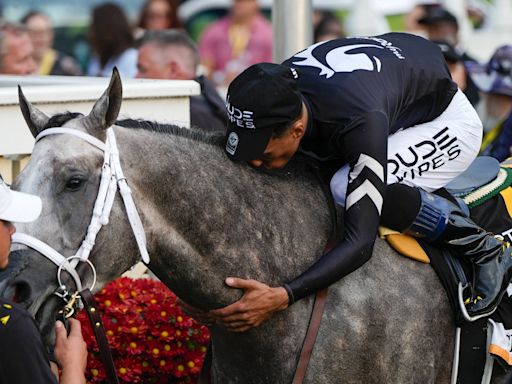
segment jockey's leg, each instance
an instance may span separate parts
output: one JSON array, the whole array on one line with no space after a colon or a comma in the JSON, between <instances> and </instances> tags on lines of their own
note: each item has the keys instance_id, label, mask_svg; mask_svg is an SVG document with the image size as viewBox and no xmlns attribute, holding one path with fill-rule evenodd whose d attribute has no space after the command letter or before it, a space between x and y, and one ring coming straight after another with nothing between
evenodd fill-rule
<instances>
[{"instance_id":1,"label":"jockey's leg","mask_svg":"<svg viewBox=\"0 0 512 384\"><path fill-rule=\"evenodd\" d=\"M473 293L472 301L467 304L468 313L473 316L492 312L499 303L512 277L512 247L497 238L477 225L461 208L444 198L430 193L418 188L401 185L390 185L387 192L381 219L383 225L424 239L436 244L444 244L457 254L471 261L474 270ZM408 201L419 202L416 215L411 219L410 211L396 215L397 201ZM410 220L409 226L405 223Z\"/></svg>"},{"instance_id":2,"label":"jockey's leg","mask_svg":"<svg viewBox=\"0 0 512 384\"><path fill-rule=\"evenodd\" d=\"M474 266L473 300L467 305L468 313L472 316L492 311L498 304L512 276L512 249L476 224L469 217L460 207L441 197L430 193L443 187L467 169L478 153L482 137L482 125L476 112L462 92L459 91L444 112L434 120L398 131L388 138L388 148L387 187L380 221L384 226L402 232L406 231L436 243L444 243L456 253L470 260ZM339 170L331 181L331 190L337 203L344 206L347 180L349 171L348 167Z\"/></svg>"},{"instance_id":3,"label":"jockey's leg","mask_svg":"<svg viewBox=\"0 0 512 384\"><path fill-rule=\"evenodd\" d=\"M443 187L469 167L479 151L483 132L482 125L476 112L460 89L446 109L437 119L397 132L388 138L388 164L387 183L391 185L386 193L382 215L382 223L392 229L413 232L434 242L444 242L456 252L472 261L474 265L474 302L469 303L467 308L470 315L486 313L497 305L510 279L511 253L500 241L477 225L458 207L447 200L429 193ZM392 187L393 183L406 184L399 187ZM411 205L407 211L401 208L405 205ZM411 213L411 208L415 208L415 213ZM391 203L391 208L386 208Z\"/></svg>"}]
</instances>

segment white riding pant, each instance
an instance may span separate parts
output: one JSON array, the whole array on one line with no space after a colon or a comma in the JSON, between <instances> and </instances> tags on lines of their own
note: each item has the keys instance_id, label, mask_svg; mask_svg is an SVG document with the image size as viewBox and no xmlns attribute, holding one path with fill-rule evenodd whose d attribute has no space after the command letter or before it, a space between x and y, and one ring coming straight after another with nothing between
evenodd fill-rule
<instances>
[{"instance_id":1,"label":"white riding pant","mask_svg":"<svg viewBox=\"0 0 512 384\"><path fill-rule=\"evenodd\" d=\"M483 129L479 116L462 91L458 90L451 102L442 114L434 120L405 129L400 130L388 137L387 184L402 183L411 186L418 187L430 192L443 187L467 169L477 155L481 145ZM336 202L344 207L348 182L349 164L336 171L330 182L331 191Z\"/></svg>"}]
</instances>

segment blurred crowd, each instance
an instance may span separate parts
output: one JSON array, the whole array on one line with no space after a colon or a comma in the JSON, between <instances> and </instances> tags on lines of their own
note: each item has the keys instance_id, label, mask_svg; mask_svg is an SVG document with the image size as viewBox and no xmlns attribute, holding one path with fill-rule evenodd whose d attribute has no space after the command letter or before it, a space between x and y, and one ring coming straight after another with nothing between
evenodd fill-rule
<instances>
[{"instance_id":1,"label":"blurred crowd","mask_svg":"<svg viewBox=\"0 0 512 384\"><path fill-rule=\"evenodd\" d=\"M182 0L147 0L141 8L136 23L130 21L122 8L115 3L104 2L92 10L87 35L90 54L86 63L80 63L77 59L55 49L51 17L37 10L30 11L17 22L5 21L0 24L0 74L14 74L110 76L114 66L118 68L123 78L182 79L195 80L201 85L202 95L192 99L192 124L222 131L226 122L224 101L217 91L225 89L239 73L252 64L272 61L272 26L268 16L261 11L257 0L232 0L227 14L205 26L195 42L177 15ZM483 153L502 160L511 155L512 141L512 46L501 46L485 63L480 63L469 55L459 41L459 24L457 18L440 4L432 1L419 2L404 18L404 31L423 35L437 44L443 53L453 78L479 112L484 125ZM339 12L316 10L313 16L313 29L315 42L344 37L343 23ZM479 15L473 16L474 23L480 23Z\"/></svg>"},{"instance_id":2,"label":"blurred crowd","mask_svg":"<svg viewBox=\"0 0 512 384\"><path fill-rule=\"evenodd\" d=\"M469 55L460 43L459 36L459 23L456 17L441 5L430 2L423 4L419 4L411 11L406 20L406 29L420 33L437 44L443 53L453 79L464 92L477 111L483 123L484 133L480 154L495 157L501 162L512 155L512 45L505 45L497 48L488 61L481 63ZM476 14L476 24L482 22L482 15Z\"/></svg>"}]
</instances>

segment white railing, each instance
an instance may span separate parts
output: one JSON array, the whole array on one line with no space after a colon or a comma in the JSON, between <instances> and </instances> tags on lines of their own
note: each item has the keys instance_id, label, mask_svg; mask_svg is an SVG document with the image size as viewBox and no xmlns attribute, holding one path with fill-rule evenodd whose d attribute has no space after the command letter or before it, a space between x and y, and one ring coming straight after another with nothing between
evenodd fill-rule
<instances>
[{"instance_id":1,"label":"white railing","mask_svg":"<svg viewBox=\"0 0 512 384\"><path fill-rule=\"evenodd\" d=\"M11 180L20 169L20 160L30 154L33 146L34 140L25 123L19 107L17 85L21 85L28 100L48 115L67 111L89 113L94 103L101 95L108 86L109 79L105 78L75 77L58 77L54 76L38 77L29 76L21 77L20 76L0 76L0 108L2 120L0 127L0 171L7 180ZM158 121L164 123L172 123L184 126L190 126L190 110L189 97L200 93L199 84L193 81L151 80L127 79L123 81L123 101L120 113L120 118L127 117Z\"/></svg>"}]
</instances>

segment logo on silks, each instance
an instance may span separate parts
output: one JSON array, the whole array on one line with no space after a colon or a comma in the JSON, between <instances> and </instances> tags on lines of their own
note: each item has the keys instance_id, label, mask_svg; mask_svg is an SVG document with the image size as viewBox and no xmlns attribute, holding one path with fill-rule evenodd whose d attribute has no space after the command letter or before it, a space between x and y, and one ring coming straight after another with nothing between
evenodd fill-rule
<instances>
[{"instance_id":1,"label":"logo on silks","mask_svg":"<svg viewBox=\"0 0 512 384\"><path fill-rule=\"evenodd\" d=\"M227 115L229 121L239 127L244 128L251 129L255 129L254 121L253 116L254 112L247 110L242 110L232 105L230 101L230 97L228 94L226 103Z\"/></svg>"},{"instance_id":2,"label":"logo on silks","mask_svg":"<svg viewBox=\"0 0 512 384\"><path fill-rule=\"evenodd\" d=\"M228 137L226 145L226 152L231 155L234 155L236 151L239 142L239 138L236 132L231 132Z\"/></svg>"},{"instance_id":3,"label":"logo on silks","mask_svg":"<svg viewBox=\"0 0 512 384\"><path fill-rule=\"evenodd\" d=\"M423 140L406 148L402 148L400 152L388 154L388 173L396 177L398 182L405 180L414 180L421 177L426 173L434 170L443 166L447 163L456 159L462 153L458 137L450 135L449 128L445 127L429 139Z\"/></svg>"},{"instance_id":4,"label":"logo on silks","mask_svg":"<svg viewBox=\"0 0 512 384\"><path fill-rule=\"evenodd\" d=\"M315 67L321 69L320 76L331 77L336 73L344 72L346 73L358 70L374 71L381 72L382 63L379 58L371 54L359 51L361 48L386 49L390 50L397 58L404 59L400 52L399 48L395 47L389 42L383 39L377 38L366 37L363 39L373 40L380 44L357 44L347 45L335 48L326 53L322 63L315 55L315 49L328 42L320 42L309 47L303 51L295 55L294 58L305 59L301 61L293 61L294 65Z\"/></svg>"}]
</instances>

